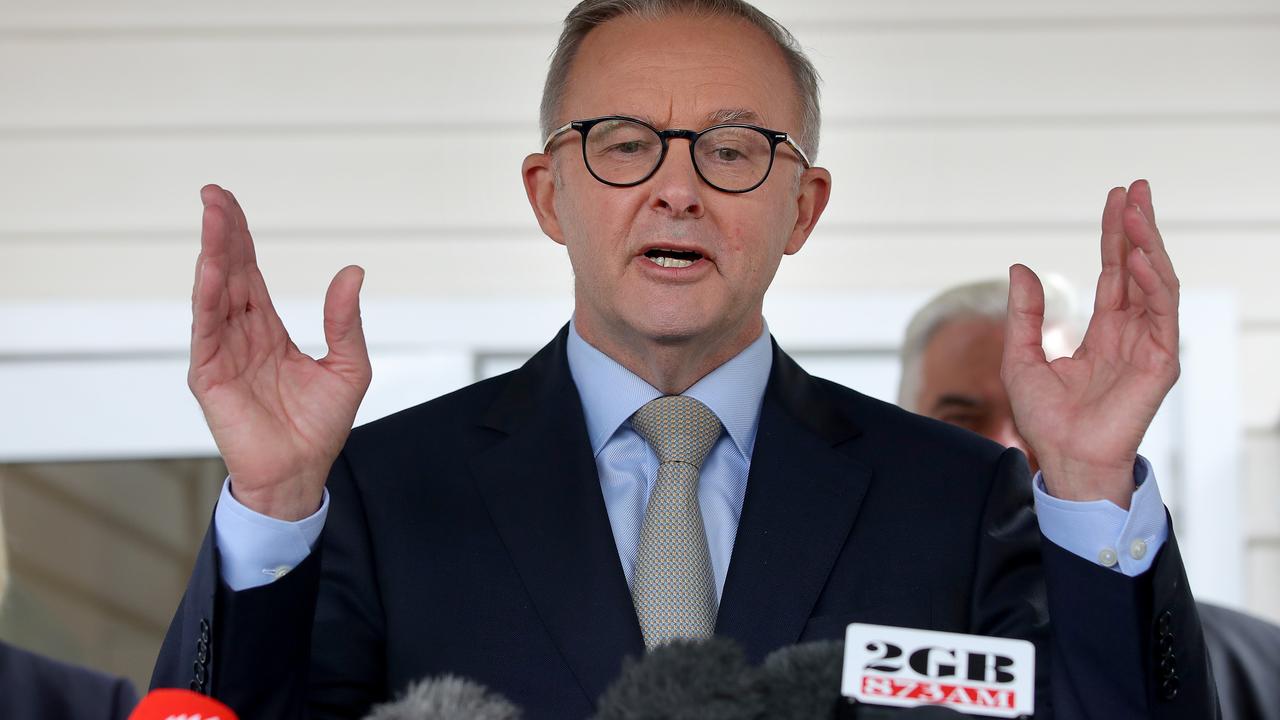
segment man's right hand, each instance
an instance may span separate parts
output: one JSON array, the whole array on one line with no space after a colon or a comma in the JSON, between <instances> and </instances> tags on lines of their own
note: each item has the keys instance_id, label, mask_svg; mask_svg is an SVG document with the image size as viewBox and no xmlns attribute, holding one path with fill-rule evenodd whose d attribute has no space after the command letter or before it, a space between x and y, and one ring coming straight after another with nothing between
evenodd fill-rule
<instances>
[{"instance_id":1,"label":"man's right hand","mask_svg":"<svg viewBox=\"0 0 1280 720\"><path fill-rule=\"evenodd\" d=\"M298 351L274 309L259 267L243 211L231 193L211 184L200 190L204 207L201 242L192 300L193 323L188 384L199 403L231 477L231 490L238 501L255 511L282 520L298 520L320 509L327 473L348 436L358 407L371 380L371 368L360 319L359 296L364 270L350 265L336 274L327 291L324 306L324 332L329 353L318 361Z\"/></svg>"}]
</instances>

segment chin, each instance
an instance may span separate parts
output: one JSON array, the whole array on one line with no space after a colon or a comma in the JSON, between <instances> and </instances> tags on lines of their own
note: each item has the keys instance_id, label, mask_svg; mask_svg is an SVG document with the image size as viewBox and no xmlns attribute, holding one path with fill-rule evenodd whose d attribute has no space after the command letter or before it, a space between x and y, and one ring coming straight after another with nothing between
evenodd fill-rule
<instances>
[{"instance_id":1,"label":"chin","mask_svg":"<svg viewBox=\"0 0 1280 720\"><path fill-rule=\"evenodd\" d=\"M714 330L714 324L707 319L688 312L661 312L651 307L643 316L630 319L629 324L642 335L656 342L677 344L703 337Z\"/></svg>"},{"instance_id":2,"label":"chin","mask_svg":"<svg viewBox=\"0 0 1280 720\"><path fill-rule=\"evenodd\" d=\"M655 303L646 305L627 319L629 325L640 334L652 341L667 344L678 344L692 342L715 343L724 342L729 338L737 335L742 319L725 308L714 309L683 304L671 304Z\"/></svg>"}]
</instances>

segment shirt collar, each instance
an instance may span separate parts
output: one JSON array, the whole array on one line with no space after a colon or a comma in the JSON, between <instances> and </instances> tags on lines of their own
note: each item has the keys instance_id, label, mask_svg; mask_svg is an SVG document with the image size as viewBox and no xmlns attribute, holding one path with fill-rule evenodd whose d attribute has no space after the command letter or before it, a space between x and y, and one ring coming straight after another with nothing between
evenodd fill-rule
<instances>
[{"instance_id":1,"label":"shirt collar","mask_svg":"<svg viewBox=\"0 0 1280 720\"><path fill-rule=\"evenodd\" d=\"M593 455L598 455L608 441L633 414L648 402L662 396L661 392L583 339L571 320L567 346L567 356L570 372L580 394ZM750 460L758 427L761 403L772 365L772 350L767 323L760 336L737 355L715 369L683 393L704 403L719 419L743 457Z\"/></svg>"}]
</instances>

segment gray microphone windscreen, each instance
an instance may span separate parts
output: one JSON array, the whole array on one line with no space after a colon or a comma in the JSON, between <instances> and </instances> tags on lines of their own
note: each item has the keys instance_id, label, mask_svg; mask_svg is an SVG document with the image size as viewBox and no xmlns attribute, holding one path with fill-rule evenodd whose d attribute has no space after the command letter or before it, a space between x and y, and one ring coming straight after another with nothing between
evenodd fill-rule
<instances>
[{"instance_id":1,"label":"gray microphone windscreen","mask_svg":"<svg viewBox=\"0 0 1280 720\"><path fill-rule=\"evenodd\" d=\"M455 676L446 675L438 678L429 678L409 686L404 695L392 702L376 706L364 720L520 720L522 714L517 707L500 695L478 684Z\"/></svg>"},{"instance_id":2,"label":"gray microphone windscreen","mask_svg":"<svg viewBox=\"0 0 1280 720\"><path fill-rule=\"evenodd\" d=\"M757 686L767 709L767 717L778 720L808 720L816 718L834 718L838 704L844 703L841 692L844 645L842 641L821 641L781 648L767 656L762 666Z\"/></svg>"},{"instance_id":3,"label":"gray microphone windscreen","mask_svg":"<svg viewBox=\"0 0 1280 720\"><path fill-rule=\"evenodd\" d=\"M653 649L641 659L628 658L618 679L600 698L596 720L758 720L765 717L763 705L753 686L755 671L748 664L740 647L725 638L715 638L705 641L676 641Z\"/></svg>"}]
</instances>

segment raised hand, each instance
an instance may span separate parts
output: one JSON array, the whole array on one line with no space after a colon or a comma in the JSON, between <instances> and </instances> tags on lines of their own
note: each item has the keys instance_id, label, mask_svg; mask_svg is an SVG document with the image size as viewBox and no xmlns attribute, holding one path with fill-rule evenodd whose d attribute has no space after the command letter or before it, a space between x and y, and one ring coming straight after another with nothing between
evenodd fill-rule
<instances>
[{"instance_id":1,"label":"raised hand","mask_svg":"<svg viewBox=\"0 0 1280 720\"><path fill-rule=\"evenodd\" d=\"M1012 404L1016 425L1038 457L1049 493L1067 500L1107 499L1127 510L1134 488L1133 469L1138 447L1159 406L1179 376L1179 282L1156 224L1149 183L1139 179L1127 190L1117 186L1108 195L1102 219L1102 263L1093 312L1083 342L1073 356L1048 362L1041 346L1045 296L1038 277L1020 264L1010 268L1010 292L1002 377Z\"/></svg>"},{"instance_id":2,"label":"raised hand","mask_svg":"<svg viewBox=\"0 0 1280 720\"><path fill-rule=\"evenodd\" d=\"M324 331L329 353L318 361L298 351L274 309L259 267L243 211L231 193L211 184L201 190L203 210L201 246L192 298L193 321L188 384L199 403L231 477L232 491L237 500L260 513L292 521L310 515L319 508L328 471L346 439L372 376L360 318L359 295L364 270L352 265L341 270L330 283L324 303Z\"/></svg>"}]
</instances>

